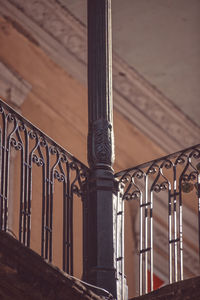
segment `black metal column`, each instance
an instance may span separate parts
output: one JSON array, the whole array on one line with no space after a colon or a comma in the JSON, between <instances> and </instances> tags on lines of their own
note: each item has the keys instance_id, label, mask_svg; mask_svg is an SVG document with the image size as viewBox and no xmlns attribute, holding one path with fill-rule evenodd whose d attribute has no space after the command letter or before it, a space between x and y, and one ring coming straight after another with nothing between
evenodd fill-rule
<instances>
[{"instance_id":1,"label":"black metal column","mask_svg":"<svg viewBox=\"0 0 200 300\"><path fill-rule=\"evenodd\" d=\"M90 168L86 199L84 207L84 279L92 284L103 288L109 291L116 297L116 274L114 258L114 237L113 222L114 216L113 199L115 192L115 184L112 166L114 159L113 122L112 110L113 112L112 91L112 56L111 23L111 0L88 0L88 127L88 160Z\"/></svg>"}]
</instances>

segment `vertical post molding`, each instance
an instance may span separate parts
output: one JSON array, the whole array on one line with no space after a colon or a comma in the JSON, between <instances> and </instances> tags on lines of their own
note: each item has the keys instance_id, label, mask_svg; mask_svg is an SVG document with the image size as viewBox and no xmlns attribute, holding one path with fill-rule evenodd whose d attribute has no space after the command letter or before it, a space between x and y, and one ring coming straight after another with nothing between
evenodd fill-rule
<instances>
[{"instance_id":1,"label":"vertical post molding","mask_svg":"<svg viewBox=\"0 0 200 300\"><path fill-rule=\"evenodd\" d=\"M84 280L94 285L107 290L116 298L116 276L114 234L114 217L115 213L114 203L116 196L117 185L114 179L112 165L114 161L113 113L112 86L112 49L111 26L111 0L88 0L88 161L90 168L90 174L87 182L86 195L84 202ZM105 293L99 290L94 291L105 296Z\"/></svg>"},{"instance_id":2,"label":"vertical post molding","mask_svg":"<svg viewBox=\"0 0 200 300\"><path fill-rule=\"evenodd\" d=\"M114 161L114 147L113 124L113 110L112 87L112 50L111 5L111 0L88 0L88 162L91 168L106 167L110 169Z\"/></svg>"}]
</instances>

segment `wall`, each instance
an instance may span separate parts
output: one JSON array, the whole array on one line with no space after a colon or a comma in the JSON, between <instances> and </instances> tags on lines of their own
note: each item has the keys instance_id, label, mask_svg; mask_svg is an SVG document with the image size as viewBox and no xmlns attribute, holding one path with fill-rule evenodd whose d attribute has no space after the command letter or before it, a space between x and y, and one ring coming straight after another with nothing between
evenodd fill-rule
<instances>
[{"instance_id":1,"label":"wall","mask_svg":"<svg viewBox=\"0 0 200 300\"><path fill-rule=\"evenodd\" d=\"M87 165L87 90L83 82L71 75L71 63L65 52L59 52L60 59L58 63L44 48L37 36L32 34L30 28L17 22L13 13L13 18L1 14L0 23L0 59L1 63L0 94L9 104L20 111L28 119L83 162ZM179 113L167 106L158 108L158 104L162 105L167 102L159 93L145 82L131 70L124 68L120 59L114 69L114 80L115 84L114 103L117 103L118 110L114 110L114 122L116 153L116 159L114 167L116 172L161 156L166 153L141 131L136 128L132 119L138 124L149 129L148 119L160 121L160 127L164 126L159 134L169 147L166 137L170 134L174 136L169 140L178 141L176 146L182 143L193 141L199 133L184 118L180 118ZM127 276L130 297L134 296L138 290L135 275L138 258L135 248L136 229L135 224L137 210L134 202L127 202L126 207L125 230L125 272ZM41 210L40 200L35 192L33 202L33 212L35 216L32 222L32 245L35 250L40 251L38 243L38 232L40 232L40 218L36 212ZM81 277L82 270L80 258L81 248L81 202L76 202L79 215L76 222L76 267L75 272L76 276ZM19 192L15 192L11 195L13 199L13 229L18 235L18 205L15 199ZM54 261L56 265L61 266L61 242L59 238L58 245L54 250ZM141 105L145 104L143 108L148 115L146 119L138 121L141 117L135 108L135 104ZM56 241L60 235L60 225L54 228ZM187 201L187 205L195 212L194 205L192 201ZM37 172L35 176L36 180L35 186L39 185L40 179ZM58 45L53 43L47 45L56 51ZM58 215L62 213L62 206L56 205ZM125 102L126 98L134 102L129 112L129 101ZM115 89L122 91L124 96L120 98ZM167 112L171 112L170 122L166 121ZM13 181L14 185L19 177L15 173ZM120 68L129 75L123 73L119 75ZM61 195L59 191L56 196L60 199ZM153 132L154 137L158 136Z\"/></svg>"}]
</instances>

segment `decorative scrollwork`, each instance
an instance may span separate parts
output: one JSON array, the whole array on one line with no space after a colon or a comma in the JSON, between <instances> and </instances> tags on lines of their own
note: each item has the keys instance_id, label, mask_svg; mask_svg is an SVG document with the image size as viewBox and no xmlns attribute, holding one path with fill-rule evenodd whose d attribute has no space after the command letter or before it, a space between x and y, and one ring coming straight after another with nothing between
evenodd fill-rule
<instances>
[{"instance_id":1,"label":"decorative scrollwork","mask_svg":"<svg viewBox=\"0 0 200 300\"><path fill-rule=\"evenodd\" d=\"M197 178L198 173L195 171L193 171L189 174L185 174L182 176L182 180L186 182L187 180L187 182L196 180Z\"/></svg>"},{"instance_id":2,"label":"decorative scrollwork","mask_svg":"<svg viewBox=\"0 0 200 300\"><path fill-rule=\"evenodd\" d=\"M53 155L58 154L59 153L58 149L54 146L51 146L49 149L50 154Z\"/></svg>"},{"instance_id":3,"label":"decorative scrollwork","mask_svg":"<svg viewBox=\"0 0 200 300\"><path fill-rule=\"evenodd\" d=\"M158 165L154 163L154 164L151 165L147 171L147 175L151 174L152 175L156 174L158 172L159 168L159 166Z\"/></svg>"},{"instance_id":4,"label":"decorative scrollwork","mask_svg":"<svg viewBox=\"0 0 200 300\"><path fill-rule=\"evenodd\" d=\"M29 135L31 139L36 139L37 137L36 131L35 133L32 129L30 132L29 130Z\"/></svg>"},{"instance_id":5,"label":"decorative scrollwork","mask_svg":"<svg viewBox=\"0 0 200 300\"><path fill-rule=\"evenodd\" d=\"M64 182L65 180L65 175L62 173L60 173L56 170L54 170L54 178L58 180L60 182Z\"/></svg>"},{"instance_id":6,"label":"decorative scrollwork","mask_svg":"<svg viewBox=\"0 0 200 300\"><path fill-rule=\"evenodd\" d=\"M85 181L87 177L87 175L86 170L82 169L80 169L79 176L80 174L80 179L82 179L82 181Z\"/></svg>"},{"instance_id":7,"label":"decorative scrollwork","mask_svg":"<svg viewBox=\"0 0 200 300\"><path fill-rule=\"evenodd\" d=\"M12 115L14 114L8 113L7 118L8 122L10 122L10 123L14 121L15 119L16 118Z\"/></svg>"},{"instance_id":8,"label":"decorative scrollwork","mask_svg":"<svg viewBox=\"0 0 200 300\"><path fill-rule=\"evenodd\" d=\"M18 126L20 132L21 131L25 131L26 128L24 123L22 122L20 122Z\"/></svg>"},{"instance_id":9,"label":"decorative scrollwork","mask_svg":"<svg viewBox=\"0 0 200 300\"><path fill-rule=\"evenodd\" d=\"M124 200L130 201L132 200L136 200L140 199L141 192L135 185L136 189L131 192L128 192L124 194L123 199Z\"/></svg>"},{"instance_id":10,"label":"decorative scrollwork","mask_svg":"<svg viewBox=\"0 0 200 300\"><path fill-rule=\"evenodd\" d=\"M173 164L171 160L167 159L165 160L161 163L160 168L163 169L163 168L168 169L172 168Z\"/></svg>"},{"instance_id":11,"label":"decorative scrollwork","mask_svg":"<svg viewBox=\"0 0 200 300\"><path fill-rule=\"evenodd\" d=\"M160 191L164 191L168 189L168 183L169 182L165 181L159 184L160 183L158 183L154 185L153 190L157 193L162 192Z\"/></svg>"},{"instance_id":12,"label":"decorative scrollwork","mask_svg":"<svg viewBox=\"0 0 200 300\"><path fill-rule=\"evenodd\" d=\"M10 145L16 150L21 150L22 148L22 143L18 141L14 138L12 137L10 141Z\"/></svg>"},{"instance_id":13,"label":"decorative scrollwork","mask_svg":"<svg viewBox=\"0 0 200 300\"><path fill-rule=\"evenodd\" d=\"M47 142L45 138L42 136L40 136L39 143L40 146L42 147L46 147L47 146Z\"/></svg>"},{"instance_id":14,"label":"decorative scrollwork","mask_svg":"<svg viewBox=\"0 0 200 300\"><path fill-rule=\"evenodd\" d=\"M182 155L179 155L177 159L175 161L175 165L183 165L187 160L187 156L184 154L180 154Z\"/></svg>"},{"instance_id":15,"label":"decorative scrollwork","mask_svg":"<svg viewBox=\"0 0 200 300\"><path fill-rule=\"evenodd\" d=\"M123 184L127 184L130 180L131 182L131 175L128 173L125 174L125 176L124 174L120 180L120 182L125 183Z\"/></svg>"},{"instance_id":16,"label":"decorative scrollwork","mask_svg":"<svg viewBox=\"0 0 200 300\"><path fill-rule=\"evenodd\" d=\"M122 171L116 174L115 177L119 178L119 182L123 182L125 187L124 186L123 197L128 200L135 199L140 197L142 190L147 188L151 191L158 193L162 191L174 189L173 188L178 180L180 183L181 192L188 193L193 190L200 172L200 162L195 162L195 160L200 160L200 145L195 146L190 148L150 162L133 168ZM141 180L149 177L148 183L146 188L146 180ZM139 182L139 188L137 187Z\"/></svg>"},{"instance_id":17,"label":"decorative scrollwork","mask_svg":"<svg viewBox=\"0 0 200 300\"><path fill-rule=\"evenodd\" d=\"M200 157L200 150L195 148L190 154L189 157L192 158L192 157L196 159L199 159Z\"/></svg>"},{"instance_id":18,"label":"decorative scrollwork","mask_svg":"<svg viewBox=\"0 0 200 300\"><path fill-rule=\"evenodd\" d=\"M142 170L138 169L134 170L133 169L133 174L131 174L128 172L124 174L120 180L124 185L124 192L123 199L128 201L132 200L136 200L140 199L141 193L140 189L138 187L135 182L135 180L142 180L140 179L144 178L144 173Z\"/></svg>"},{"instance_id":19,"label":"decorative scrollwork","mask_svg":"<svg viewBox=\"0 0 200 300\"><path fill-rule=\"evenodd\" d=\"M132 178L135 178L140 179L144 178L144 172L142 170L138 169L133 173Z\"/></svg>"},{"instance_id":20,"label":"decorative scrollwork","mask_svg":"<svg viewBox=\"0 0 200 300\"><path fill-rule=\"evenodd\" d=\"M104 119L98 119L93 122L93 125L89 127L88 142L88 155L89 165L93 167L94 166L100 164L105 164L111 166L114 161L113 140L113 133L112 124L108 121Z\"/></svg>"},{"instance_id":21,"label":"decorative scrollwork","mask_svg":"<svg viewBox=\"0 0 200 300\"><path fill-rule=\"evenodd\" d=\"M68 160L67 156L63 153L61 153L60 156L60 160L62 163L66 163Z\"/></svg>"},{"instance_id":22,"label":"decorative scrollwork","mask_svg":"<svg viewBox=\"0 0 200 300\"><path fill-rule=\"evenodd\" d=\"M16 191L20 191L14 199L20 201L16 204L19 209L19 240L29 247L31 244L31 224L37 213L41 216L39 227L41 228L42 244L41 250L43 257L47 257L52 262L52 253L50 249L53 248L52 237L54 230L53 226L55 213L61 221L59 229L63 228L62 223L65 225L69 238L65 235L63 242L71 247L73 241L72 237L73 231L70 224L74 221L73 204L77 199L77 196L84 200L83 193L85 190L85 182L88 172L88 168L50 138L28 121L0 100L0 107L1 119L0 130L1 134L0 143L1 154L0 161L0 165L2 165L2 174L1 202L0 229L7 230L8 226L8 217L10 213L10 200L9 195L11 179L15 178L17 173L20 177L15 180ZM63 209L59 215L55 208L63 203ZM35 204L39 210L36 214L32 213L32 208ZM10 168L11 164L14 168L12 173ZM17 156L15 149L20 151ZM45 237L48 232L48 242ZM69 224L68 219L72 219Z\"/></svg>"},{"instance_id":23,"label":"decorative scrollwork","mask_svg":"<svg viewBox=\"0 0 200 300\"><path fill-rule=\"evenodd\" d=\"M82 193L82 192L79 187L75 184L75 185L72 186L72 192L78 196L79 197L81 197Z\"/></svg>"},{"instance_id":24,"label":"decorative scrollwork","mask_svg":"<svg viewBox=\"0 0 200 300\"><path fill-rule=\"evenodd\" d=\"M94 124L94 136L95 142L94 141L95 150L95 154L97 161L104 162L106 162L104 163L110 162L111 156L111 134L112 126L106 121L103 122L102 120L98 121Z\"/></svg>"},{"instance_id":25,"label":"decorative scrollwork","mask_svg":"<svg viewBox=\"0 0 200 300\"><path fill-rule=\"evenodd\" d=\"M71 170L76 170L78 168L76 163L73 161L72 161L69 166L70 166Z\"/></svg>"},{"instance_id":26,"label":"decorative scrollwork","mask_svg":"<svg viewBox=\"0 0 200 300\"><path fill-rule=\"evenodd\" d=\"M43 159L39 157L35 154L34 153L32 159L33 163L34 163L39 167L44 165L44 163Z\"/></svg>"}]
</instances>

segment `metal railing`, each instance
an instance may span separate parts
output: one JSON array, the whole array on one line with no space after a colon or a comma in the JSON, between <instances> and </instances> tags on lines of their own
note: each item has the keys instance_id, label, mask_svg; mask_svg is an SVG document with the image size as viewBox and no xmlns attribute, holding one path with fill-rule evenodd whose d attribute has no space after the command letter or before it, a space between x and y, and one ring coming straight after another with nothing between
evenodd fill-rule
<instances>
[{"instance_id":1,"label":"metal railing","mask_svg":"<svg viewBox=\"0 0 200 300\"><path fill-rule=\"evenodd\" d=\"M0 229L11 233L25 245L32 248L41 254L42 257L57 265L72 276L74 272L74 262L78 257L74 258L75 248L82 252L80 243L82 243L82 206L81 201L77 198L82 196L83 186L85 181L88 168L37 128L6 104L0 100ZM53 252L57 253L58 260L57 261ZM76 225L79 220L80 226Z\"/></svg>"},{"instance_id":2,"label":"metal railing","mask_svg":"<svg viewBox=\"0 0 200 300\"><path fill-rule=\"evenodd\" d=\"M138 229L138 247L137 252L139 256L139 294L141 295L154 290L154 277L156 270L161 273L166 273L168 278L168 283L172 283L187 277L194 276L199 274L200 240L200 145L197 145L181 151L129 169L119 172L115 176L124 187L122 194L122 200L135 201L135 208L138 208L138 221L135 225ZM164 257L164 261L168 261L168 265L162 265L160 257ZM187 261L189 266L192 270L190 275L186 265ZM187 228L193 226L192 230ZM186 255L186 260L183 259Z\"/></svg>"},{"instance_id":3,"label":"metal railing","mask_svg":"<svg viewBox=\"0 0 200 300\"><path fill-rule=\"evenodd\" d=\"M12 233L20 242L36 251L43 257L68 273L78 277L82 275L83 256L82 252L83 244L83 213L82 202L89 169L83 164L1 100L0 101L0 229ZM154 289L154 276L157 271L164 272L158 268L162 265L159 255L164 258L163 268L168 269L167 274L169 284L175 282L191 275L199 274L199 263L196 258L200 256L200 144L190 148L120 172L114 175L119 184L119 191L115 203L115 214L114 221L117 277L120 282L118 292L122 300L127 295L124 271L124 200L133 201L138 209L138 229L139 235L138 244L139 266L139 294L141 295ZM194 273L189 272L183 261L188 261ZM192 219L195 214L197 223L188 221L188 218ZM164 268L167 260L169 266ZM191 229L187 229L189 222Z\"/></svg>"}]
</instances>

